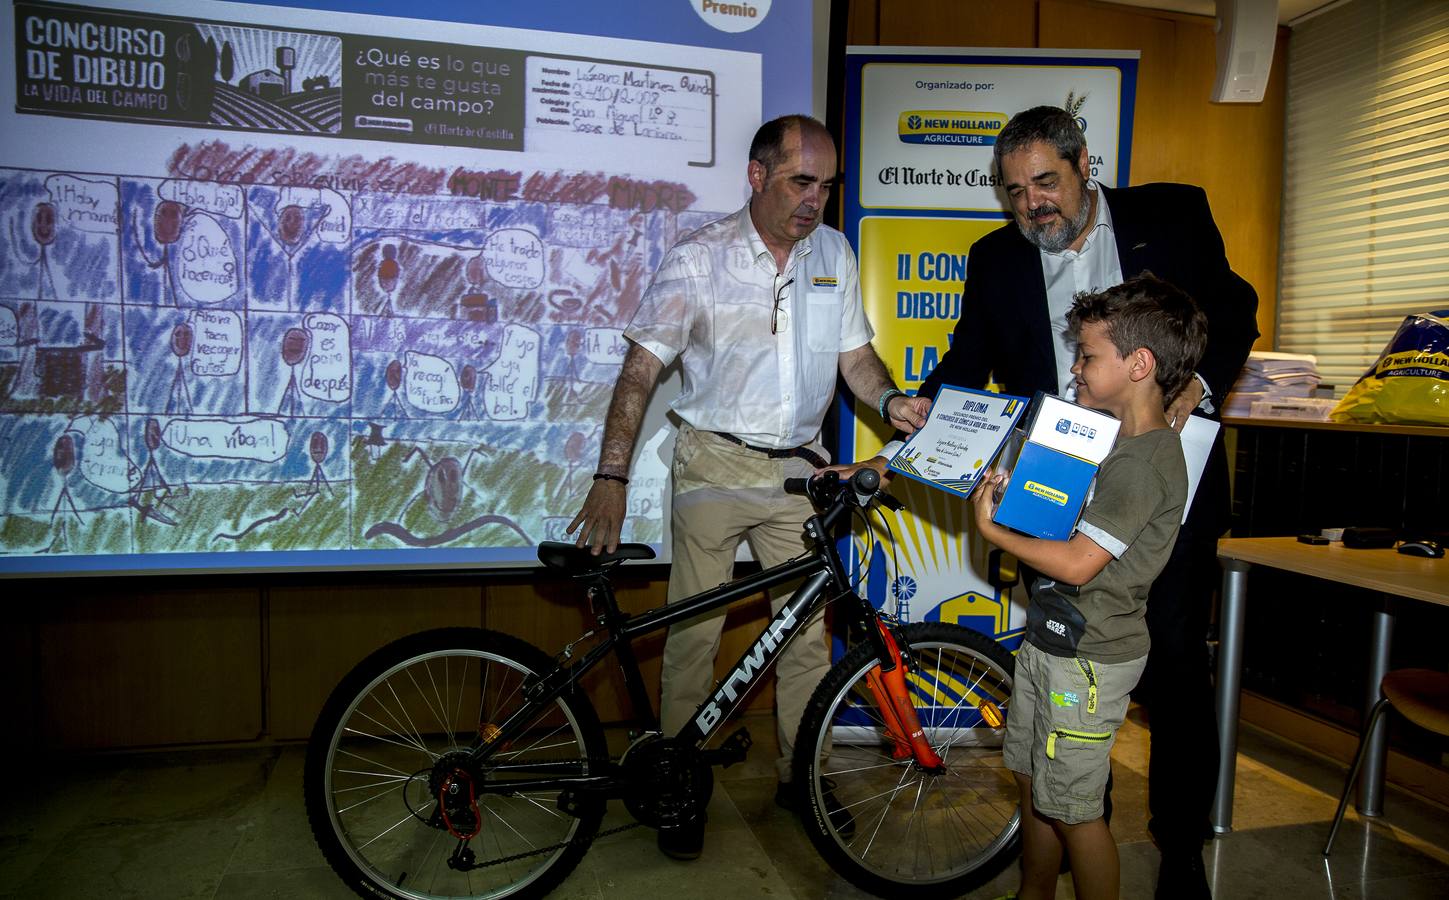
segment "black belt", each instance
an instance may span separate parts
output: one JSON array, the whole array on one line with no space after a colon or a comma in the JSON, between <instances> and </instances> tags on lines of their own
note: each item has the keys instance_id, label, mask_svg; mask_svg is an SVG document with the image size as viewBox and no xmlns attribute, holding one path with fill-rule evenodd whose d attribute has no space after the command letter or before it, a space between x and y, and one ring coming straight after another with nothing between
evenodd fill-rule
<instances>
[{"instance_id":1,"label":"black belt","mask_svg":"<svg viewBox=\"0 0 1449 900\"><path fill-rule=\"evenodd\" d=\"M825 468L828 464L826 460L817 453L804 446L786 449L782 449L762 447L750 444L732 434L723 432L712 432L729 442L753 451L763 454L772 459L797 458L807 461L816 468Z\"/></svg>"}]
</instances>

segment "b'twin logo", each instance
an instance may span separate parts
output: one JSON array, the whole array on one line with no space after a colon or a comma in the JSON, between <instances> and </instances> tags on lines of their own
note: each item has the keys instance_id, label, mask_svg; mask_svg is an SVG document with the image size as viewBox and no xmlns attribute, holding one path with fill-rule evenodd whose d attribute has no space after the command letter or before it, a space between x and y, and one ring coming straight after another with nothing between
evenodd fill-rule
<instances>
[{"instance_id":1,"label":"b'twin logo","mask_svg":"<svg viewBox=\"0 0 1449 900\"><path fill-rule=\"evenodd\" d=\"M696 717L695 724L703 734L707 734L722 718L723 713L718 704L723 700L735 701L765 667L767 655L774 652L783 642L787 634L798 623L793 607L788 603L781 611L783 615L768 628L745 658L723 681L707 705Z\"/></svg>"}]
</instances>

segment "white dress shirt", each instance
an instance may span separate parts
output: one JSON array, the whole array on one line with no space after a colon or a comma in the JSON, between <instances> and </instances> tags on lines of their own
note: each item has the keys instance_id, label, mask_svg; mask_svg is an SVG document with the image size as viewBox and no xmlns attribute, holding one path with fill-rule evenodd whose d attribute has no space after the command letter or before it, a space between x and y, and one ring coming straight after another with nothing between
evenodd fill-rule
<instances>
[{"instance_id":1,"label":"white dress shirt","mask_svg":"<svg viewBox=\"0 0 1449 900\"><path fill-rule=\"evenodd\" d=\"M1124 281L1110 214L1105 196L1094 181L1087 181L1087 187L1097 198L1095 220L1080 251L1039 252L1045 283L1056 364L1058 395L1069 400L1075 400L1074 378L1070 370L1075 360L1076 345L1066 338L1067 316L1076 295L1081 292L1094 293L1119 284Z\"/></svg>"},{"instance_id":2,"label":"white dress shirt","mask_svg":"<svg viewBox=\"0 0 1449 900\"><path fill-rule=\"evenodd\" d=\"M754 225L747 206L684 237L668 252L624 335L668 365L677 357L682 361L683 389L670 408L695 429L731 433L752 444L784 449L805 445L817 438L835 390L840 354L867 344L874 335L862 309L856 257L842 234L824 224L794 245L782 273ZM771 334L772 310L780 297L775 333Z\"/></svg>"}]
</instances>

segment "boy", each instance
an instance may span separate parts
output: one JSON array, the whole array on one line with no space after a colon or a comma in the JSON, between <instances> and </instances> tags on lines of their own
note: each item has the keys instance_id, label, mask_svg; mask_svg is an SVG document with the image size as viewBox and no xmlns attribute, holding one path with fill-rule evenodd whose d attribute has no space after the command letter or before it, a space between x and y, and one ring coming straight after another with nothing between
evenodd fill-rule
<instances>
[{"instance_id":1,"label":"boy","mask_svg":"<svg viewBox=\"0 0 1449 900\"><path fill-rule=\"evenodd\" d=\"M1025 640L1017 656L1015 683L1004 751L1005 765L1015 773L1021 795L1023 842L1021 900L1053 898L1063 850L1070 854L1076 897L1086 900L1119 896L1119 863L1115 842L1101 813L1110 749L1146 660L1149 642L1144 613L1148 589L1169 558L1186 502L1187 473L1179 439L1164 411L1189 380L1206 343L1206 320L1186 293L1146 273L1100 293L1079 295L1068 315L1068 335L1078 346L1073 372L1078 403L1113 414L1122 422L1116 446L1099 467L1093 496L1073 537L1063 542L1024 537L991 521L1006 474L993 475L973 495L976 524L984 538L1042 574L1030 598Z\"/></svg>"}]
</instances>

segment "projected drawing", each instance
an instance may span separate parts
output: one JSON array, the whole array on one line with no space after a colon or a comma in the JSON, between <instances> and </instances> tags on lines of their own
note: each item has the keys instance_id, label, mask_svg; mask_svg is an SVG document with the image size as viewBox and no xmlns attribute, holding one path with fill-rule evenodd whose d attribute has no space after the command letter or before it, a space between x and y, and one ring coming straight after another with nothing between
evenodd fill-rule
<instances>
[{"instance_id":1,"label":"projected drawing","mask_svg":"<svg viewBox=\"0 0 1449 900\"><path fill-rule=\"evenodd\" d=\"M30 217L30 235L38 249L38 254L35 260L36 278L36 288L35 299L38 301L44 298L48 286L51 300L56 297L54 282L47 257L47 249L56 239L56 207L51 203L43 201L35 204ZM19 250L20 245L12 230L12 244ZM13 230L14 226L13 220L11 224Z\"/></svg>"},{"instance_id":2,"label":"projected drawing","mask_svg":"<svg viewBox=\"0 0 1449 900\"><path fill-rule=\"evenodd\" d=\"M249 219L248 244L249 286L253 303L262 308L336 310L344 294L339 271L350 237L350 211L346 200L333 190L290 188L251 188L248 199Z\"/></svg>"},{"instance_id":3,"label":"projected drawing","mask_svg":"<svg viewBox=\"0 0 1449 900\"><path fill-rule=\"evenodd\" d=\"M235 308L241 306L243 191L237 186L170 180L121 180L124 232L125 299L130 302L175 307L212 307Z\"/></svg>"},{"instance_id":4,"label":"projected drawing","mask_svg":"<svg viewBox=\"0 0 1449 900\"><path fill-rule=\"evenodd\" d=\"M666 210L615 209L605 204L469 198L0 169L0 441L6 449L0 552L67 554L525 546L556 537L584 498L610 392L627 347L622 334L652 273L686 216ZM667 470L659 456L665 429L649 438L624 538L660 541Z\"/></svg>"},{"instance_id":5,"label":"projected drawing","mask_svg":"<svg viewBox=\"0 0 1449 900\"><path fill-rule=\"evenodd\" d=\"M303 3L222 6L200 19L188 7L143 1L124 4L21 3L11 34L17 68L0 130L0 574L172 566L173 559L110 560L90 557L197 554L175 562L181 569L231 568L225 554L298 551L294 557L246 556L236 567L353 564L364 557L429 565L478 553L479 564L527 564L536 541L558 538L588 493L610 395L628 346L623 335L652 276L677 237L744 203L743 153L765 107L808 105L809 71L793 39L809 17L791 8L771 12L771 28L699 37L697 17L628 9L595 35L588 16L459 6L455 23L390 2L368 11ZM662 543L672 428L663 422L677 367L652 403L622 539ZM785 73L765 103L765 70Z\"/></svg>"},{"instance_id":6,"label":"projected drawing","mask_svg":"<svg viewBox=\"0 0 1449 900\"><path fill-rule=\"evenodd\" d=\"M297 369L306 360L310 342L309 332L299 328L289 328L284 334L281 345L281 360L288 367L289 379L277 411L278 415L296 416L301 414L301 401L300 390L297 383Z\"/></svg>"},{"instance_id":7,"label":"projected drawing","mask_svg":"<svg viewBox=\"0 0 1449 900\"><path fill-rule=\"evenodd\" d=\"M162 525L176 526L175 508L170 499L173 489L162 473L157 459L161 441L161 429L157 418L146 418L143 428L144 465L139 482L132 489L131 503L140 513L143 519L151 519Z\"/></svg>"},{"instance_id":8,"label":"projected drawing","mask_svg":"<svg viewBox=\"0 0 1449 900\"><path fill-rule=\"evenodd\" d=\"M117 283L117 248L119 237L119 207L117 179L0 169L0 212L5 221L0 237L6 243L0 255L0 296L11 300L28 299L33 301L82 300L102 296L115 296Z\"/></svg>"},{"instance_id":9,"label":"projected drawing","mask_svg":"<svg viewBox=\"0 0 1449 900\"><path fill-rule=\"evenodd\" d=\"M67 433L57 439L52 455L52 465L59 479L61 488L50 518L50 523L54 536L51 543L43 552L65 552L68 548L66 533L67 520L64 514L67 508L70 514L74 516L78 523L84 524L84 520L81 516L70 493L68 481L76 461L74 439ZM55 520L60 517L59 523Z\"/></svg>"},{"instance_id":10,"label":"projected drawing","mask_svg":"<svg viewBox=\"0 0 1449 900\"><path fill-rule=\"evenodd\" d=\"M401 269L397 259L397 247L393 244L385 244L382 249L383 260L377 266L377 279L379 288L384 292L386 299L381 315L388 317L393 316L392 296L397 288Z\"/></svg>"},{"instance_id":11,"label":"projected drawing","mask_svg":"<svg viewBox=\"0 0 1449 900\"><path fill-rule=\"evenodd\" d=\"M508 529L527 544L531 542L526 532L508 516L476 511L479 506L486 505L486 498L469 483L467 471L476 458L486 458L492 453L484 448L471 448L461 462L455 456L442 456L435 461L429 459L426 450L415 444L402 459L401 468L406 469L416 457L420 459L423 473L421 489L403 503L397 521L381 521L368 526L363 535L364 539L386 536L406 545L421 547L442 545L459 539L478 529L491 526Z\"/></svg>"},{"instance_id":12,"label":"projected drawing","mask_svg":"<svg viewBox=\"0 0 1449 900\"><path fill-rule=\"evenodd\" d=\"M171 248L179 240L185 208L175 201L165 200L157 204L152 218L151 237L161 248L160 257L154 260L146 256L147 268L160 269L164 302L177 307L176 288L171 263ZM137 247L139 252L146 255L142 238L139 233L139 223L133 223L137 231Z\"/></svg>"},{"instance_id":13,"label":"projected drawing","mask_svg":"<svg viewBox=\"0 0 1449 900\"><path fill-rule=\"evenodd\" d=\"M172 332L170 345L172 353L177 359L176 371L168 397L166 410L167 414L182 414L189 415L193 413L190 390L187 382L185 360L190 354L194 336L194 332L189 324L182 323L175 326Z\"/></svg>"}]
</instances>

